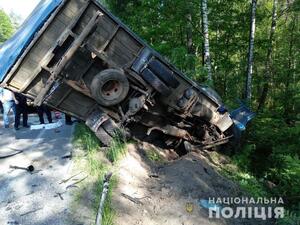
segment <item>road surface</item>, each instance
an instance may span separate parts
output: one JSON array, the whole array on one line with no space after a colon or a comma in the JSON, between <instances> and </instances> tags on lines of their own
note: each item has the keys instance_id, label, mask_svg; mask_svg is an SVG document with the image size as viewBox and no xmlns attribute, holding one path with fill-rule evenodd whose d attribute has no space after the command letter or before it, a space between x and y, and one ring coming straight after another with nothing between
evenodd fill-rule
<instances>
[{"instance_id":1,"label":"road surface","mask_svg":"<svg viewBox=\"0 0 300 225\"><path fill-rule=\"evenodd\" d=\"M61 183L62 180L71 176L72 162L69 158L61 158L70 154L72 150L71 138L73 127L64 125L58 129L44 130L46 129L37 130L33 130L22 128L18 131L14 131L14 129L4 129L2 123L0 125L0 157L4 155L21 149L24 152L8 158L0 158L0 224L29 225L54 225L68 224L68 217L70 214L70 206L72 197L67 190L68 182ZM11 169L9 165L25 167L33 165L35 169L32 174L24 170ZM29 124L38 124L38 117L34 116L30 116ZM2 114L0 120L2 122Z\"/></svg>"}]
</instances>

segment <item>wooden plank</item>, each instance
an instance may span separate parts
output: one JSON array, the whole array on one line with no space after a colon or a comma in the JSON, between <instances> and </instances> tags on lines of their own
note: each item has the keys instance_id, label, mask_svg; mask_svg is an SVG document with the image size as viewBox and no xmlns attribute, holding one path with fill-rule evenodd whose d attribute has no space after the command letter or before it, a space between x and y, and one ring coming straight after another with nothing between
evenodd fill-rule
<instances>
[{"instance_id":1,"label":"wooden plank","mask_svg":"<svg viewBox=\"0 0 300 225\"><path fill-rule=\"evenodd\" d=\"M51 44L44 39L41 39L36 47L34 48L33 49L29 55L29 58L32 58L35 62L39 62L41 58L43 58L45 54L45 52L49 51L51 48ZM40 63L36 63L37 65Z\"/></svg>"},{"instance_id":2,"label":"wooden plank","mask_svg":"<svg viewBox=\"0 0 300 225\"><path fill-rule=\"evenodd\" d=\"M120 31L116 36L115 40L117 41L129 51L137 56L139 55L137 54L139 51L143 46L141 45L127 33L122 29L120 29Z\"/></svg>"},{"instance_id":3,"label":"wooden plank","mask_svg":"<svg viewBox=\"0 0 300 225\"><path fill-rule=\"evenodd\" d=\"M65 109L66 109L69 111L78 113L81 116L85 116L90 109L95 103L96 102L92 99L78 92L71 92L69 96L64 100L60 106L60 108ZM81 110L78 110L79 109Z\"/></svg>"},{"instance_id":4,"label":"wooden plank","mask_svg":"<svg viewBox=\"0 0 300 225\"><path fill-rule=\"evenodd\" d=\"M108 49L106 53L108 58L110 58L112 62L113 61L118 65L121 67L122 67L134 58L134 56L133 55L129 55L128 52L124 51L124 49L120 48L118 44L117 46L116 43L112 43Z\"/></svg>"},{"instance_id":5,"label":"wooden plank","mask_svg":"<svg viewBox=\"0 0 300 225\"><path fill-rule=\"evenodd\" d=\"M117 68L119 67L114 61L110 60L110 59L105 52L99 52L94 46L89 44L88 42L86 47L98 57L108 64L110 68L111 67Z\"/></svg>"},{"instance_id":6,"label":"wooden plank","mask_svg":"<svg viewBox=\"0 0 300 225\"><path fill-rule=\"evenodd\" d=\"M100 49L101 47L105 42L109 36L109 32L102 30L104 31L100 34L95 32L89 39L89 42L93 45L94 45L96 49Z\"/></svg>"},{"instance_id":7,"label":"wooden plank","mask_svg":"<svg viewBox=\"0 0 300 225\"><path fill-rule=\"evenodd\" d=\"M36 67L35 68L30 79L27 79L20 91L23 92L27 87L35 78L39 73L40 72L42 67L46 67L46 65L50 62L54 55L53 52L56 47L62 45L70 34L71 33L71 29L75 26L78 20L83 14L88 6L88 3L86 3L86 4L81 10L78 14L76 18L74 18L67 28L62 28L65 29L63 33L60 32L59 34L60 36L58 40L57 41L57 37L54 36L56 35L52 35L52 37L48 37L49 38L55 38L56 44L52 46L53 47L49 49L47 53L45 53L43 58L39 61L39 65ZM55 21L55 22L60 23L59 21ZM52 31L50 28L49 32ZM52 26L55 28L55 25ZM46 36L47 38L47 36L48 35L43 35Z\"/></svg>"},{"instance_id":8,"label":"wooden plank","mask_svg":"<svg viewBox=\"0 0 300 225\"><path fill-rule=\"evenodd\" d=\"M76 14L74 15L73 13L69 14L65 14L67 13L65 9L64 11L57 16L56 20L60 21L63 25L64 27L68 26L68 25L72 20L74 18Z\"/></svg>"},{"instance_id":9,"label":"wooden plank","mask_svg":"<svg viewBox=\"0 0 300 225\"><path fill-rule=\"evenodd\" d=\"M59 108L62 103L71 93L73 91L72 88L69 88L65 93L65 94L61 96L61 98L55 105L55 107Z\"/></svg>"},{"instance_id":10,"label":"wooden plank","mask_svg":"<svg viewBox=\"0 0 300 225\"><path fill-rule=\"evenodd\" d=\"M80 10L81 12L82 7L84 7L84 5L89 4L89 0L75 0L77 1L71 0L67 6L68 10L70 10L75 16Z\"/></svg>"},{"instance_id":11,"label":"wooden plank","mask_svg":"<svg viewBox=\"0 0 300 225\"><path fill-rule=\"evenodd\" d=\"M79 92L88 97L93 98L90 91L86 86L84 83L84 85L80 84L80 82L79 81L69 80L64 80L64 84L65 83L71 87L75 90Z\"/></svg>"},{"instance_id":12,"label":"wooden plank","mask_svg":"<svg viewBox=\"0 0 300 225\"><path fill-rule=\"evenodd\" d=\"M99 50L101 52L105 51L106 49L112 41L113 39L117 34L117 31L118 33L120 27L118 26L117 26L110 35L106 41L103 45Z\"/></svg>"},{"instance_id":13,"label":"wooden plank","mask_svg":"<svg viewBox=\"0 0 300 225\"><path fill-rule=\"evenodd\" d=\"M95 7L91 7L90 3L85 12L80 19L76 25L73 29L73 32L77 34L80 34L84 28L88 23L88 22L92 17L93 14L97 11Z\"/></svg>"},{"instance_id":14,"label":"wooden plank","mask_svg":"<svg viewBox=\"0 0 300 225\"><path fill-rule=\"evenodd\" d=\"M23 92L24 94L28 93L33 96L36 97L38 94L40 90L43 86L44 85L44 81L47 80L49 76L47 71L41 70L41 73L40 71L39 76L35 77L35 78L30 84Z\"/></svg>"},{"instance_id":15,"label":"wooden plank","mask_svg":"<svg viewBox=\"0 0 300 225\"><path fill-rule=\"evenodd\" d=\"M55 20L49 27L49 28L46 33L42 38L45 38L49 43L53 44L66 28L62 22L58 20Z\"/></svg>"},{"instance_id":16,"label":"wooden plank","mask_svg":"<svg viewBox=\"0 0 300 225\"><path fill-rule=\"evenodd\" d=\"M95 24L96 24L100 21L102 14L98 11L93 17L88 24L85 29L72 44L72 45L67 51L60 61L55 67L52 72L50 77L46 83L46 84L37 97L34 102L36 105L40 105L42 102L46 94L50 89L53 83L62 70L66 64L75 53L80 46L84 40L89 34L93 28Z\"/></svg>"},{"instance_id":17,"label":"wooden plank","mask_svg":"<svg viewBox=\"0 0 300 225\"><path fill-rule=\"evenodd\" d=\"M74 59L66 69L65 68L66 73L66 77L71 80L80 80L90 69L94 63L94 59L93 61L92 59L88 61L89 60L84 61L87 62L82 66L78 65L75 59ZM76 58L78 57L73 57Z\"/></svg>"}]
</instances>

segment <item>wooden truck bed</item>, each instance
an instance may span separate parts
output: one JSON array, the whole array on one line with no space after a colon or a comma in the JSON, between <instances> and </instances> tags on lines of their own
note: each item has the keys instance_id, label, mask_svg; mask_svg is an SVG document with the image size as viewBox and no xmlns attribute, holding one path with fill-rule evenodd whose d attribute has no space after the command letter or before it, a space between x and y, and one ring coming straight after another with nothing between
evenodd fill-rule
<instances>
[{"instance_id":1,"label":"wooden truck bed","mask_svg":"<svg viewBox=\"0 0 300 225\"><path fill-rule=\"evenodd\" d=\"M209 88L198 84L189 79L165 60L120 21L97 2L93 0L52 0L57 2L57 7L49 15L16 60L3 79L1 85L14 91L22 93L32 99L37 105L45 103L52 107L85 121L90 128L103 139L99 132L102 125L108 118L115 125L126 127L131 123L139 123L147 127L149 135L153 130L159 130L168 136L202 145L207 135L195 133L198 128L206 131L209 135L214 132L212 143L228 141L231 136L225 133L232 127L233 122L218 95ZM122 79L110 80L109 76L123 76ZM99 93L109 100L106 102L98 98ZM114 101L118 93L121 93L121 101ZM103 93L98 91L96 84L103 88ZM105 82L103 81L104 77L108 77ZM108 129L104 127L109 134Z\"/></svg>"}]
</instances>

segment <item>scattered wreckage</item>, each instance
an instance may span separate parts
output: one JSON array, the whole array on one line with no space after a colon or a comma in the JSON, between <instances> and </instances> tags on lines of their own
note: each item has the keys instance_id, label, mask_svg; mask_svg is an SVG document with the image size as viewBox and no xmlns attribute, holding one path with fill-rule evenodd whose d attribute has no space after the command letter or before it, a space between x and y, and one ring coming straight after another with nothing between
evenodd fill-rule
<instances>
[{"instance_id":1,"label":"scattered wreckage","mask_svg":"<svg viewBox=\"0 0 300 225\"><path fill-rule=\"evenodd\" d=\"M235 127L242 130L253 115L246 107L242 107L230 114L215 91L207 86L199 84L189 79L149 46L120 21L95 0L45 0L39 4L13 37L1 46L0 55L0 78L2 86L14 91L22 93L33 100L36 105L45 103L53 108L71 115L86 122L87 126L94 132L104 145L109 145L116 132L125 135L151 135L156 133L166 145L174 147L182 145L188 150L197 149L208 149L228 143L234 136Z\"/></svg>"}]
</instances>

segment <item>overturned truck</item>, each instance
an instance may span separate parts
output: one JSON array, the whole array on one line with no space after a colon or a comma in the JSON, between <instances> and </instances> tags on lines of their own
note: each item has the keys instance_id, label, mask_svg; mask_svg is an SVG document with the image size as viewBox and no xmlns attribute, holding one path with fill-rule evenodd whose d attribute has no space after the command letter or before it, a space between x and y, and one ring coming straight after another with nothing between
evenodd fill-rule
<instances>
[{"instance_id":1,"label":"overturned truck","mask_svg":"<svg viewBox=\"0 0 300 225\"><path fill-rule=\"evenodd\" d=\"M92 0L44 0L39 4L13 37L1 46L0 53L0 74L1 86L23 94L33 100L36 105L44 103L53 108L71 115L84 121L87 125L97 136L104 145L109 145L116 133L123 136L134 135L144 138L155 134L168 146L176 147L183 145L186 150L199 149L209 149L229 142L234 136L234 128L244 129L245 123L251 118L251 113L244 107L235 111L234 116L230 114L215 91L206 86L198 84L185 76L150 47L112 14L96 1Z\"/></svg>"}]
</instances>

